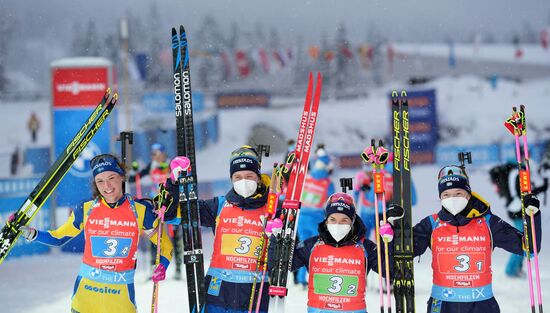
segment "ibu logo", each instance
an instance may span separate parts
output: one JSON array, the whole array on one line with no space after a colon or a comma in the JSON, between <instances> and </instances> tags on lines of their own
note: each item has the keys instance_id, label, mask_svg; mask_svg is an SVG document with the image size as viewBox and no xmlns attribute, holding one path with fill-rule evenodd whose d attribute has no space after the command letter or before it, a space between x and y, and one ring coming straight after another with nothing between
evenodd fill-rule
<instances>
[{"instance_id":1,"label":"ibu logo","mask_svg":"<svg viewBox=\"0 0 550 313\"><path fill-rule=\"evenodd\" d=\"M70 174L77 177L86 177L84 178L91 177L92 171L89 165L90 160L95 156L101 154L100 148L91 140L83 150L80 155L75 161L73 165L69 171Z\"/></svg>"}]
</instances>

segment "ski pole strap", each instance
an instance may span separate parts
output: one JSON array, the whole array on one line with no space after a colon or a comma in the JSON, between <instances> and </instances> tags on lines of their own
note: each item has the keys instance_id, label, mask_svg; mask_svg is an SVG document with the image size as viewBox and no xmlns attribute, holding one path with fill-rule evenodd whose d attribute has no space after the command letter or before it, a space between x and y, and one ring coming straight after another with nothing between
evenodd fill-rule
<instances>
[{"instance_id":1,"label":"ski pole strap","mask_svg":"<svg viewBox=\"0 0 550 313\"><path fill-rule=\"evenodd\" d=\"M82 262L78 275L84 278L89 279L93 281L101 283L114 284L134 284L134 278L135 270L131 270L118 272L109 271L96 268L83 263Z\"/></svg>"},{"instance_id":2,"label":"ski pole strap","mask_svg":"<svg viewBox=\"0 0 550 313\"><path fill-rule=\"evenodd\" d=\"M375 162L376 155L374 146L371 145L371 146L366 147L364 150L361 154L362 159L367 163L370 163L368 164Z\"/></svg>"},{"instance_id":3,"label":"ski pole strap","mask_svg":"<svg viewBox=\"0 0 550 313\"><path fill-rule=\"evenodd\" d=\"M381 165L382 165L386 164L389 158L389 152L385 147L381 146L379 146L376 150L376 156L375 160L376 164Z\"/></svg>"}]
</instances>

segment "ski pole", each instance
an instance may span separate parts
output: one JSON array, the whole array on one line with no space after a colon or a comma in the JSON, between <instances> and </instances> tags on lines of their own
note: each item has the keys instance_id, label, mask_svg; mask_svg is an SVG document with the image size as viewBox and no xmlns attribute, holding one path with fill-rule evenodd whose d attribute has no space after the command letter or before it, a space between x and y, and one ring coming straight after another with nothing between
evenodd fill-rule
<instances>
[{"instance_id":1,"label":"ski pole","mask_svg":"<svg viewBox=\"0 0 550 313\"><path fill-rule=\"evenodd\" d=\"M382 275L381 254L381 248L379 228L378 203L378 198L376 193L374 194L375 214L375 232L377 252L377 257L379 281L380 305L380 312L384 313L385 309L384 310L383 283ZM376 175L376 169L375 160L376 156L375 151L375 141L373 138L371 141L371 145L366 148L362 153L361 156L366 163L371 165L373 170L373 174Z\"/></svg>"},{"instance_id":2,"label":"ski pole","mask_svg":"<svg viewBox=\"0 0 550 313\"><path fill-rule=\"evenodd\" d=\"M539 306L539 312L543 313L542 312L542 297L540 277L539 262L537 245L536 241L537 235L535 229L534 216L532 213L530 216L531 227L532 243L534 255L535 275L535 282L537 289L537 298ZM525 113L525 109L524 105L520 105L520 111L519 116L521 120L521 124L520 133L523 140L523 144L524 156L526 171L528 180L525 182L529 184L528 185L528 192L531 193L530 166L530 162L528 146L526 133L527 129Z\"/></svg>"},{"instance_id":3,"label":"ski pole","mask_svg":"<svg viewBox=\"0 0 550 313\"><path fill-rule=\"evenodd\" d=\"M376 150L376 156L375 161L379 166L379 172L374 172L374 189L375 195L381 194L382 200L383 224L387 224L386 209L386 200L384 186L384 167L389 157L389 153L387 149L383 147L383 143L380 139L378 148ZM389 259L389 255L388 240L384 237L384 243L385 253L384 257L385 263L387 302L388 312L391 313L391 301L390 280Z\"/></svg>"},{"instance_id":4,"label":"ski pole","mask_svg":"<svg viewBox=\"0 0 550 313\"><path fill-rule=\"evenodd\" d=\"M261 272L261 288L258 293L257 302L257 306L259 309L259 306L263 289L264 277L266 269L267 257L267 251L269 243L269 235L272 234L267 232L267 228L268 220L273 219L277 206L278 200L276 191L277 181L277 163L275 163L273 167L271 176L270 193L269 192L266 208L266 212L263 216L263 221L262 221L264 232L261 237L260 248L261 251L256 260L256 266L252 286L251 294L249 302L248 312L251 313L254 307L254 301L258 276Z\"/></svg>"},{"instance_id":5,"label":"ski pole","mask_svg":"<svg viewBox=\"0 0 550 313\"><path fill-rule=\"evenodd\" d=\"M526 254L528 267L527 271L530 297L530 304L532 313L536 313L535 306L531 261L531 257L529 245L529 239L526 216L525 215L525 207L523 203L524 197L524 190L528 190L526 185L521 183L523 175L528 175L528 173L522 169L520 147L519 137L521 133L520 126L521 121L518 113L516 107L513 107L513 115L505 122L505 126L512 132L515 138L516 152L516 157L519 175L520 175L520 185L521 209L523 221L523 229L524 233L523 244L523 248Z\"/></svg>"},{"instance_id":6,"label":"ski pole","mask_svg":"<svg viewBox=\"0 0 550 313\"><path fill-rule=\"evenodd\" d=\"M158 226L157 237L157 247L155 263L156 267L160 264L161 248L161 240L164 224L164 216L166 209L165 205L163 204L164 200L164 191L165 193L164 185L160 184L159 187L159 196L157 204L158 210L157 212L159 220ZM158 313L158 300L159 286L159 282L154 282L152 300L152 308L151 313Z\"/></svg>"}]
</instances>

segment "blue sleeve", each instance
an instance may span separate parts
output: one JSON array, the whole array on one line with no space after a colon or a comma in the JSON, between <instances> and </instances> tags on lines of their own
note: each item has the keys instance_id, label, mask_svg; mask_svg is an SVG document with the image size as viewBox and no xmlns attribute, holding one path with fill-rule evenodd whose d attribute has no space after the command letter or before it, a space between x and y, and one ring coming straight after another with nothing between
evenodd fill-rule
<instances>
[{"instance_id":1,"label":"blue sleeve","mask_svg":"<svg viewBox=\"0 0 550 313\"><path fill-rule=\"evenodd\" d=\"M83 224L84 209L83 208L84 202L81 202L70 215L67 221L55 230L45 231L37 231L36 241L50 246L62 246L76 236L82 231L84 225Z\"/></svg>"},{"instance_id":2,"label":"blue sleeve","mask_svg":"<svg viewBox=\"0 0 550 313\"><path fill-rule=\"evenodd\" d=\"M165 269L168 269L170 262L170 260L169 260L165 257L161 255L160 258L160 264L164 265Z\"/></svg>"},{"instance_id":3,"label":"blue sleeve","mask_svg":"<svg viewBox=\"0 0 550 313\"><path fill-rule=\"evenodd\" d=\"M217 197L207 200L199 200L199 208L201 225L203 226L212 228L214 231L216 224L216 219L218 215L220 208L224 201L220 201L225 197Z\"/></svg>"},{"instance_id":4,"label":"blue sleeve","mask_svg":"<svg viewBox=\"0 0 550 313\"><path fill-rule=\"evenodd\" d=\"M136 199L135 202L139 203L145 206L144 215L143 225L142 228L145 229L151 229L155 227L153 222L157 219L157 215L154 212L154 208L152 202L149 201L144 199Z\"/></svg>"},{"instance_id":5,"label":"blue sleeve","mask_svg":"<svg viewBox=\"0 0 550 313\"><path fill-rule=\"evenodd\" d=\"M494 247L498 247L515 254L522 255L524 254L523 245L523 233L497 216L491 215L489 222ZM535 229L537 236L537 252L540 251L541 243L541 214L537 213L534 217L535 223ZM531 226L530 219L527 219L528 235L531 236ZM529 238L530 251L533 251L532 246L532 237Z\"/></svg>"},{"instance_id":6,"label":"blue sleeve","mask_svg":"<svg viewBox=\"0 0 550 313\"><path fill-rule=\"evenodd\" d=\"M430 216L423 218L418 224L413 227L413 236L414 240L413 242L414 256L420 256L425 252L427 248L431 246L432 224L430 220Z\"/></svg>"},{"instance_id":7,"label":"blue sleeve","mask_svg":"<svg viewBox=\"0 0 550 313\"><path fill-rule=\"evenodd\" d=\"M416 205L417 201L417 195L415 185L411 179L411 203L413 206Z\"/></svg>"},{"instance_id":8,"label":"blue sleeve","mask_svg":"<svg viewBox=\"0 0 550 313\"><path fill-rule=\"evenodd\" d=\"M292 262L291 271L296 271L304 266L309 270L309 260L313 248L318 239L318 236L314 236L309 238L304 241L301 241L296 244L295 248Z\"/></svg>"}]
</instances>

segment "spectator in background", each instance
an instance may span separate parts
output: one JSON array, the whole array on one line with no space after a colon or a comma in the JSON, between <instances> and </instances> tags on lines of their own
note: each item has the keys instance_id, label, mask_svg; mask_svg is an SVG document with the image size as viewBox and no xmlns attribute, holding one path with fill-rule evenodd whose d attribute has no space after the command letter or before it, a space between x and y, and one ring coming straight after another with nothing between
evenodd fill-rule
<instances>
[{"instance_id":1,"label":"spectator in background","mask_svg":"<svg viewBox=\"0 0 550 313\"><path fill-rule=\"evenodd\" d=\"M38 130L40 129L40 121L37 116L35 112L32 112L27 123L27 127L31 133L31 137L32 143L36 143Z\"/></svg>"}]
</instances>

